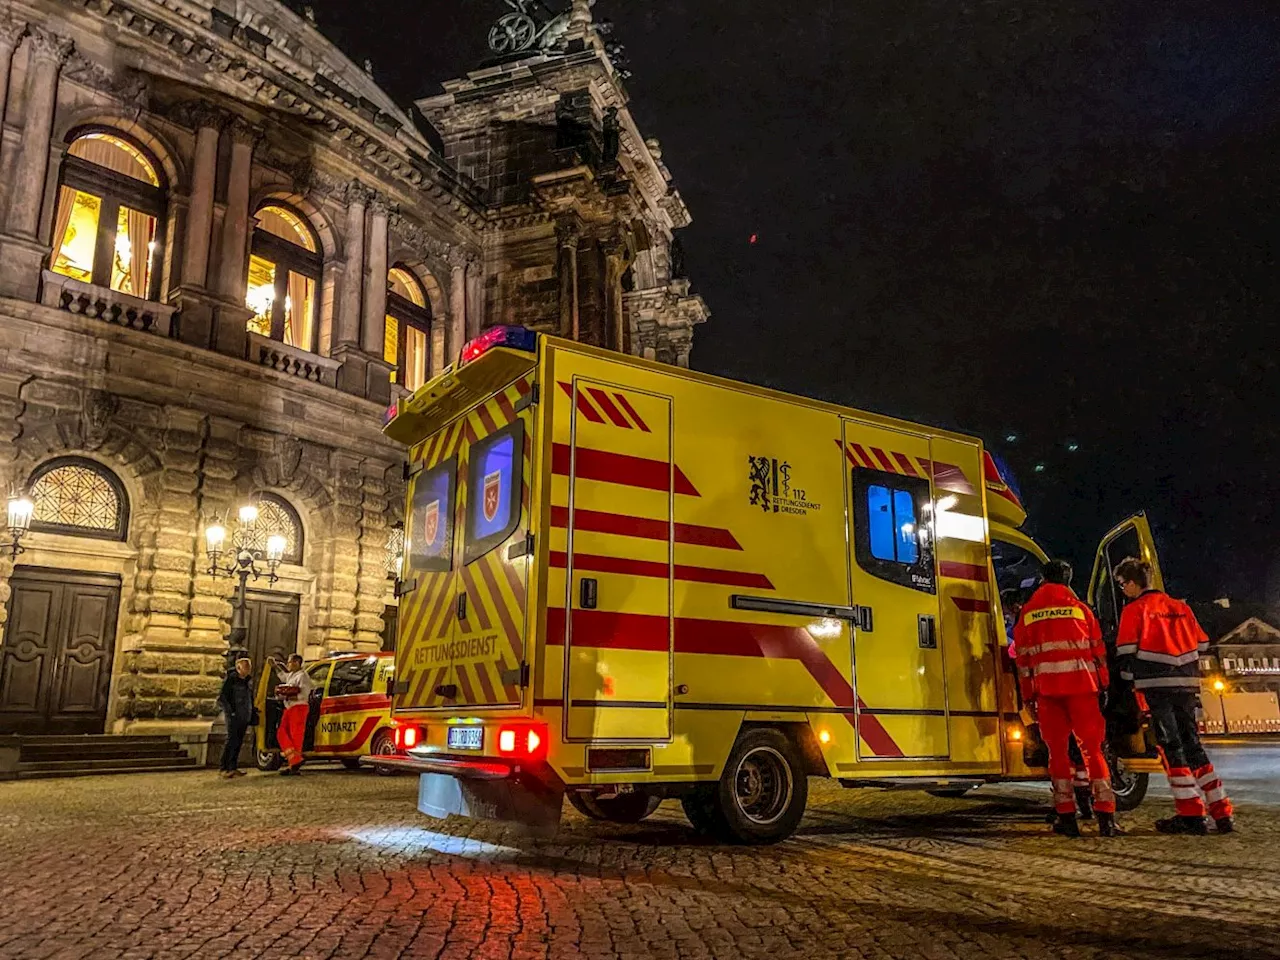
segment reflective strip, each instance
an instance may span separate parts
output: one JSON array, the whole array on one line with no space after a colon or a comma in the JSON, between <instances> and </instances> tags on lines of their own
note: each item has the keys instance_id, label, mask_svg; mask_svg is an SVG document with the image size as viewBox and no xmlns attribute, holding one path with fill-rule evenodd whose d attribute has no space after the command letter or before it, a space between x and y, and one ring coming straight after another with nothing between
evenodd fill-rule
<instances>
[{"instance_id":1,"label":"reflective strip","mask_svg":"<svg viewBox=\"0 0 1280 960\"><path fill-rule=\"evenodd\" d=\"M1210 804L1220 803L1228 797L1224 788L1219 781L1217 787L1206 787L1204 790L1205 796Z\"/></svg>"},{"instance_id":2,"label":"reflective strip","mask_svg":"<svg viewBox=\"0 0 1280 960\"><path fill-rule=\"evenodd\" d=\"M1197 677L1158 677L1150 678L1134 679L1134 689L1165 688L1182 688L1199 689L1200 684ZM1127 673L1122 674L1127 679L1133 678L1132 674Z\"/></svg>"},{"instance_id":3,"label":"reflective strip","mask_svg":"<svg viewBox=\"0 0 1280 960\"><path fill-rule=\"evenodd\" d=\"M1072 660L1037 664L1034 669L1037 674L1055 674L1080 672L1095 673L1096 669L1092 663L1087 664L1082 660L1077 658Z\"/></svg>"},{"instance_id":4,"label":"reflective strip","mask_svg":"<svg viewBox=\"0 0 1280 960\"><path fill-rule=\"evenodd\" d=\"M1211 766L1195 772L1194 775L1198 784L1203 787L1210 785L1212 782L1218 780L1218 776L1215 770Z\"/></svg>"},{"instance_id":5,"label":"reflective strip","mask_svg":"<svg viewBox=\"0 0 1280 960\"><path fill-rule=\"evenodd\" d=\"M1174 666L1180 666L1198 661L1200 655L1198 651L1194 651L1178 656L1164 654L1143 650L1138 650L1136 658L1143 661Z\"/></svg>"},{"instance_id":6,"label":"reflective strip","mask_svg":"<svg viewBox=\"0 0 1280 960\"><path fill-rule=\"evenodd\" d=\"M1171 792L1175 800L1198 799L1200 794L1197 788L1193 786L1175 786L1171 784Z\"/></svg>"},{"instance_id":7,"label":"reflective strip","mask_svg":"<svg viewBox=\"0 0 1280 960\"><path fill-rule=\"evenodd\" d=\"M1134 643L1132 644L1118 645L1116 648L1117 655L1127 655L1135 653L1138 649L1138 643Z\"/></svg>"},{"instance_id":8,"label":"reflective strip","mask_svg":"<svg viewBox=\"0 0 1280 960\"><path fill-rule=\"evenodd\" d=\"M1114 813L1116 800L1114 791L1110 781L1103 779L1097 779L1090 782L1095 811L1099 813Z\"/></svg>"},{"instance_id":9,"label":"reflective strip","mask_svg":"<svg viewBox=\"0 0 1280 960\"><path fill-rule=\"evenodd\" d=\"M1076 770L1074 776L1075 783L1079 786L1089 784L1089 779L1088 774L1086 770Z\"/></svg>"},{"instance_id":10,"label":"reflective strip","mask_svg":"<svg viewBox=\"0 0 1280 960\"><path fill-rule=\"evenodd\" d=\"M1026 647L1020 651L1023 656L1033 656L1040 653L1064 650L1086 652L1089 648L1088 641L1082 640L1056 641L1045 642L1038 645Z\"/></svg>"}]
</instances>

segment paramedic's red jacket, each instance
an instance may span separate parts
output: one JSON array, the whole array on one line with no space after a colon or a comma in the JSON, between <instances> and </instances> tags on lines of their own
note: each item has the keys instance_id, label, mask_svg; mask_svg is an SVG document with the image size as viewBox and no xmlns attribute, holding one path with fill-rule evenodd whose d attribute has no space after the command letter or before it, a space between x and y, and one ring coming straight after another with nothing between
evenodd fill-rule
<instances>
[{"instance_id":1,"label":"paramedic's red jacket","mask_svg":"<svg viewBox=\"0 0 1280 960\"><path fill-rule=\"evenodd\" d=\"M1199 657L1208 649L1208 639L1188 605L1157 590L1149 589L1125 606L1121 615L1116 642L1123 675L1133 678L1135 688L1140 690L1165 689L1198 691L1200 687Z\"/></svg>"},{"instance_id":2,"label":"paramedic's red jacket","mask_svg":"<svg viewBox=\"0 0 1280 960\"><path fill-rule=\"evenodd\" d=\"M1099 624L1091 609L1077 597L1070 587L1047 583L1040 586L1022 609L1015 630L1016 656L1023 700L1032 700L1039 696L1064 697L1095 693L1107 687L1109 682L1106 664L1106 651Z\"/></svg>"}]
</instances>

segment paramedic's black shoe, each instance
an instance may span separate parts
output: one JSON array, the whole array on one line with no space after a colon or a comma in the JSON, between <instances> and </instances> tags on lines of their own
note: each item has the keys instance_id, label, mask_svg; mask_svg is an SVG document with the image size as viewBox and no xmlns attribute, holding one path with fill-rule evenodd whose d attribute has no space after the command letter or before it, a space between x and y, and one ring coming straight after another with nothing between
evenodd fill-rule
<instances>
[{"instance_id":1,"label":"paramedic's black shoe","mask_svg":"<svg viewBox=\"0 0 1280 960\"><path fill-rule=\"evenodd\" d=\"M1094 813L1092 802L1092 795L1089 788L1075 788L1074 792L1077 806L1079 819L1087 821L1093 819Z\"/></svg>"},{"instance_id":2,"label":"paramedic's black shoe","mask_svg":"<svg viewBox=\"0 0 1280 960\"><path fill-rule=\"evenodd\" d=\"M1052 828L1054 833L1068 837L1079 838L1081 834L1076 816L1073 812L1072 814L1059 814Z\"/></svg>"},{"instance_id":3,"label":"paramedic's black shoe","mask_svg":"<svg viewBox=\"0 0 1280 960\"><path fill-rule=\"evenodd\" d=\"M1056 810L1051 809L1045 818L1045 823L1051 825L1056 823L1059 815L1057 814Z\"/></svg>"},{"instance_id":4,"label":"paramedic's black shoe","mask_svg":"<svg viewBox=\"0 0 1280 960\"><path fill-rule=\"evenodd\" d=\"M1225 816L1216 819L1217 832L1221 834L1227 834L1235 831L1235 825L1233 816Z\"/></svg>"},{"instance_id":5,"label":"paramedic's black shoe","mask_svg":"<svg viewBox=\"0 0 1280 960\"><path fill-rule=\"evenodd\" d=\"M1206 818L1194 816L1177 816L1156 821L1155 826L1158 833L1177 835L1197 835L1202 836L1208 833Z\"/></svg>"},{"instance_id":6,"label":"paramedic's black shoe","mask_svg":"<svg viewBox=\"0 0 1280 960\"><path fill-rule=\"evenodd\" d=\"M1099 812L1097 815L1097 820L1099 831L1099 835L1103 837L1114 837L1123 835L1124 831L1117 825L1114 813L1105 813Z\"/></svg>"}]
</instances>

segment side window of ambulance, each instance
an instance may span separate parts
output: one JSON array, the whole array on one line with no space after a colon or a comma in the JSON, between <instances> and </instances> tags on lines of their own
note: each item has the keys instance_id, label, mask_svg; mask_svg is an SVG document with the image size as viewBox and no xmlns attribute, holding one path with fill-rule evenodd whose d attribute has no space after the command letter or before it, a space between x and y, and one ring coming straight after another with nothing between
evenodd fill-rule
<instances>
[{"instance_id":1,"label":"side window of ambulance","mask_svg":"<svg viewBox=\"0 0 1280 960\"><path fill-rule=\"evenodd\" d=\"M1140 543L1136 530L1129 528L1118 534L1104 546L1103 580L1099 583L1097 595L1094 599L1096 610L1105 638L1113 640L1117 631L1120 614L1126 602L1125 598L1114 581L1114 571L1121 561L1129 557L1141 557Z\"/></svg>"},{"instance_id":2,"label":"side window of ambulance","mask_svg":"<svg viewBox=\"0 0 1280 960\"><path fill-rule=\"evenodd\" d=\"M470 446L464 563L471 563L504 542L518 527L521 519L523 446L524 439L522 422L518 420Z\"/></svg>"},{"instance_id":3,"label":"side window of ambulance","mask_svg":"<svg viewBox=\"0 0 1280 960\"><path fill-rule=\"evenodd\" d=\"M855 556L860 567L873 576L926 593L934 593L936 588L931 527L928 514L930 495L928 480L860 468L853 471L855 522Z\"/></svg>"},{"instance_id":4,"label":"side window of ambulance","mask_svg":"<svg viewBox=\"0 0 1280 960\"><path fill-rule=\"evenodd\" d=\"M415 477L408 524L406 551L410 571L433 572L448 572L452 567L457 460L453 456Z\"/></svg>"},{"instance_id":5,"label":"side window of ambulance","mask_svg":"<svg viewBox=\"0 0 1280 960\"><path fill-rule=\"evenodd\" d=\"M375 664L366 658L362 660L343 660L335 663L329 689L329 696L347 696L371 693Z\"/></svg>"},{"instance_id":6,"label":"side window of ambulance","mask_svg":"<svg viewBox=\"0 0 1280 960\"><path fill-rule=\"evenodd\" d=\"M327 662L322 662L307 668L307 673L313 684L313 693L324 693L329 671L331 664Z\"/></svg>"}]
</instances>

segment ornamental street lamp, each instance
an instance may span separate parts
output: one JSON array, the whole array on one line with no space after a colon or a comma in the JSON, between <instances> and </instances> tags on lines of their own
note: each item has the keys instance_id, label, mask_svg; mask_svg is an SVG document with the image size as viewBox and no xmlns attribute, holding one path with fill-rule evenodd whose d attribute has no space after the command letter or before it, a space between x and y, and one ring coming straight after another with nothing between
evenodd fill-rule
<instances>
[{"instance_id":1,"label":"ornamental street lamp","mask_svg":"<svg viewBox=\"0 0 1280 960\"><path fill-rule=\"evenodd\" d=\"M265 560L268 585L278 581L277 571L282 560L288 542L284 536L275 534L266 537L266 552L252 549L259 513L258 505L246 504L238 507L236 528L231 538L231 546L228 550L228 530L222 522L213 522L205 528L206 551L209 562L208 573L215 578L225 576L238 578L238 584L232 604L233 612L228 654L228 670L232 667L236 659L247 654L246 638L247 581L251 578L257 580L264 575L259 565ZM229 556L226 562L221 559L225 553Z\"/></svg>"},{"instance_id":2,"label":"ornamental street lamp","mask_svg":"<svg viewBox=\"0 0 1280 960\"><path fill-rule=\"evenodd\" d=\"M1222 732L1224 736L1228 734L1227 717L1225 709L1225 683L1220 679L1216 679L1213 684L1213 688L1219 697L1222 720Z\"/></svg>"},{"instance_id":3,"label":"ornamental street lamp","mask_svg":"<svg viewBox=\"0 0 1280 960\"><path fill-rule=\"evenodd\" d=\"M24 492L18 491L10 495L7 502L7 530L10 541L10 559L13 560L25 550L20 541L29 533L34 511L34 503Z\"/></svg>"}]
</instances>

